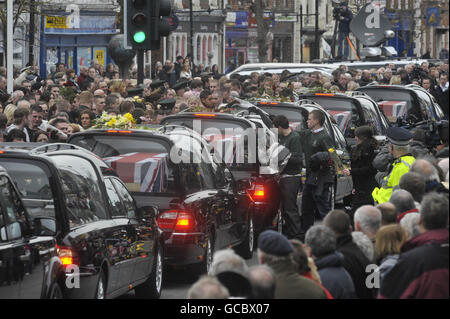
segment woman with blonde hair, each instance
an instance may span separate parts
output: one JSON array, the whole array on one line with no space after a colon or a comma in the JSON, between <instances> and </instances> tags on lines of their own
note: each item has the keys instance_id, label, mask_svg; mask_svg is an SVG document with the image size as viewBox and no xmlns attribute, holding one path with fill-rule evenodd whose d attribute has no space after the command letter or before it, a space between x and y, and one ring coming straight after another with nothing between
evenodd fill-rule
<instances>
[{"instance_id":1,"label":"woman with blonde hair","mask_svg":"<svg viewBox=\"0 0 450 319\"><path fill-rule=\"evenodd\" d=\"M186 61L183 65L180 74L180 79L183 78L188 80L192 80L192 73L191 73L189 61Z\"/></svg>"},{"instance_id":2,"label":"woman with blonde hair","mask_svg":"<svg viewBox=\"0 0 450 319\"><path fill-rule=\"evenodd\" d=\"M112 93L117 93L121 95L122 97L126 97L127 92L126 91L127 87L124 81L123 81L119 79L113 79L115 80L111 80L109 84L109 91Z\"/></svg>"},{"instance_id":3,"label":"woman with blonde hair","mask_svg":"<svg viewBox=\"0 0 450 319\"><path fill-rule=\"evenodd\" d=\"M188 107L192 109L198 107L200 107L202 104L200 99L201 98L194 95L193 95L188 98Z\"/></svg>"},{"instance_id":4,"label":"woman with blonde hair","mask_svg":"<svg viewBox=\"0 0 450 319\"><path fill-rule=\"evenodd\" d=\"M381 283L384 277L396 264L399 258L400 253L402 245L407 241L407 234L401 226L397 224L394 224L381 227L377 233L374 247L375 251L375 256L377 263L379 265L380 279Z\"/></svg>"},{"instance_id":5,"label":"woman with blonde hair","mask_svg":"<svg viewBox=\"0 0 450 319\"><path fill-rule=\"evenodd\" d=\"M393 75L390 81L390 85L400 85L401 83L401 77L398 75Z\"/></svg>"},{"instance_id":6,"label":"woman with blonde hair","mask_svg":"<svg viewBox=\"0 0 450 319\"><path fill-rule=\"evenodd\" d=\"M4 109L4 111L3 112L7 119L7 123L11 123L13 120L13 116L14 112L17 108L17 106L13 104L8 104Z\"/></svg>"}]
</instances>

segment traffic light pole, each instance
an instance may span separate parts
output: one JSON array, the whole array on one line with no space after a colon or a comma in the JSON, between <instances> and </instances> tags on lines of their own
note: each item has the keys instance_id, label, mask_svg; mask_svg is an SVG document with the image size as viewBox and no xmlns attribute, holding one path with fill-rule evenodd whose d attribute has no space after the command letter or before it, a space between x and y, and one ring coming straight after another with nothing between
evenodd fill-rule
<instances>
[{"instance_id":1,"label":"traffic light pole","mask_svg":"<svg viewBox=\"0 0 450 319\"><path fill-rule=\"evenodd\" d=\"M139 85L143 84L144 76L144 50L140 49L138 50L137 51L137 84Z\"/></svg>"}]
</instances>

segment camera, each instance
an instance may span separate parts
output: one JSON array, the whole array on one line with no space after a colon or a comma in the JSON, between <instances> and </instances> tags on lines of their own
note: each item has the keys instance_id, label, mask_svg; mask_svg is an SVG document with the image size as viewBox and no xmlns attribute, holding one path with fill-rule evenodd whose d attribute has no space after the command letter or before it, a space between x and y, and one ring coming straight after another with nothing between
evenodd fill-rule
<instances>
[{"instance_id":1,"label":"camera","mask_svg":"<svg viewBox=\"0 0 450 319\"><path fill-rule=\"evenodd\" d=\"M411 73L411 78L414 79L420 79L427 78L428 76L428 75L425 71L421 69L421 67L416 65Z\"/></svg>"},{"instance_id":2,"label":"camera","mask_svg":"<svg viewBox=\"0 0 450 319\"><path fill-rule=\"evenodd\" d=\"M343 14L344 14L346 10L344 9L342 5L338 5L340 6L334 8L333 11L333 17L335 20L339 20L339 17Z\"/></svg>"}]
</instances>

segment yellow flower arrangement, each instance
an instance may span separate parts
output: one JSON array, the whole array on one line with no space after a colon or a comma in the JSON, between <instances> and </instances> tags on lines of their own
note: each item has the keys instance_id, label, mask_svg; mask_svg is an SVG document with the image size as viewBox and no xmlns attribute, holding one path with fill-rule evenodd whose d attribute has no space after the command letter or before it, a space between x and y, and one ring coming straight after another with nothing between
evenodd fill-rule
<instances>
[{"instance_id":1,"label":"yellow flower arrangement","mask_svg":"<svg viewBox=\"0 0 450 319\"><path fill-rule=\"evenodd\" d=\"M136 122L135 121L131 113L128 113L124 115L110 115L105 112L103 112L101 117L97 119L94 121L94 125L92 128L96 129L99 128L119 128L126 129L133 128Z\"/></svg>"}]
</instances>

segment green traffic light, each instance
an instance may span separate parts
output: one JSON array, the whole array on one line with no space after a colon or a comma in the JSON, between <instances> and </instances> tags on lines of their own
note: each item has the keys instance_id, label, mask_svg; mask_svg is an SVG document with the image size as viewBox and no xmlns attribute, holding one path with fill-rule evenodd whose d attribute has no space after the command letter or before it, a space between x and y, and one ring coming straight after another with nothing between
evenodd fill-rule
<instances>
[{"instance_id":1,"label":"green traffic light","mask_svg":"<svg viewBox=\"0 0 450 319\"><path fill-rule=\"evenodd\" d=\"M146 34L142 31L139 31L134 34L133 38L136 43L140 43L144 42L146 38Z\"/></svg>"}]
</instances>

